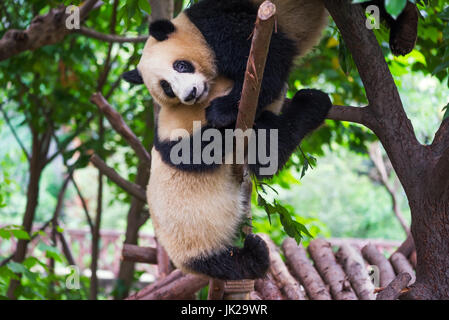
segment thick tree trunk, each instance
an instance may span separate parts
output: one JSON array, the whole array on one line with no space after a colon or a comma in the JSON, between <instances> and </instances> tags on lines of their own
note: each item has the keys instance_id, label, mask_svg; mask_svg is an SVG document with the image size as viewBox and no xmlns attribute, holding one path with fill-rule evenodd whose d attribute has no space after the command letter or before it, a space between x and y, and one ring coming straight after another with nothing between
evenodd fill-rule
<instances>
[{"instance_id":1,"label":"thick tree trunk","mask_svg":"<svg viewBox=\"0 0 449 320\"><path fill-rule=\"evenodd\" d=\"M440 199L436 199L430 195L427 199L415 199L410 201L412 216L412 232L417 252L416 284L412 285L412 289L406 297L416 299L449 299L449 191L448 189Z\"/></svg>"},{"instance_id":2,"label":"thick tree trunk","mask_svg":"<svg viewBox=\"0 0 449 320\"><path fill-rule=\"evenodd\" d=\"M25 231L31 234L32 226L38 204L39 190L39 183L46 159L48 151L50 135L48 134L44 134L43 138L40 138L37 132L33 132L32 149L32 153L29 162L30 166L29 170L30 174L27 189L27 202L22 225ZM16 250L14 254L13 261L19 263L23 262L26 256L29 240L20 239L17 244ZM15 292L20 283L20 280L12 280L8 289L7 295L9 299L16 299Z\"/></svg>"}]
</instances>

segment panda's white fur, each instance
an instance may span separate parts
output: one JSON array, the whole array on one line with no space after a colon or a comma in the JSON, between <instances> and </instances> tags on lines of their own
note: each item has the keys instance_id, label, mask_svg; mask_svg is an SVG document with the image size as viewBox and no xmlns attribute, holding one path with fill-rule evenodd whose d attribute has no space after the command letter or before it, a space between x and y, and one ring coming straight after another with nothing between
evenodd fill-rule
<instances>
[{"instance_id":1,"label":"panda's white fur","mask_svg":"<svg viewBox=\"0 0 449 320\"><path fill-rule=\"evenodd\" d=\"M206 171L183 171L165 162L157 149L153 147L151 174L147 190L147 195L152 222L159 242L163 245L174 264L185 272L205 273L213 277L234 279L260 276L268 267L266 246L258 250L245 245L245 255L255 255L253 265L244 265L246 269L256 268L252 273L243 273L239 270L232 270L234 265L217 266L223 269L218 272L192 267L191 260L205 259L220 252L231 255L238 253L227 249L231 247L244 211L241 200L241 187L234 175L232 166L224 164L214 170ZM171 21L177 30L170 34L168 39L163 41L150 37L145 46L138 67L140 75L155 101L161 106L158 117L157 134L159 140L169 140L173 131L182 128L193 134L193 121L200 121L206 126L206 109L215 98L226 95L232 90L234 82L217 73L215 54L201 33L184 12ZM298 46L298 56L304 55L319 40L327 15L321 0L273 0L277 7L278 25ZM179 59L186 60L192 63L195 69L195 73L179 73L172 69L173 61ZM284 102L285 90L264 109L279 114ZM191 87L197 87L201 98L193 103L184 103L183 98ZM169 79L176 97L169 99L160 86L161 79ZM251 0L254 4L259 5L264 0ZM265 256L257 260L258 253ZM216 260L219 265L221 258Z\"/></svg>"}]
</instances>

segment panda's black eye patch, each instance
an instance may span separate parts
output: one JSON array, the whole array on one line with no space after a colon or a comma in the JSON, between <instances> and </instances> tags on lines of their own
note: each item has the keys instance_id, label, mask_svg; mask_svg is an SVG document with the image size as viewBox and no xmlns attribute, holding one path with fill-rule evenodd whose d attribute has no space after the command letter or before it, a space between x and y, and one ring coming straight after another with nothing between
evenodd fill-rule
<instances>
[{"instance_id":1,"label":"panda's black eye patch","mask_svg":"<svg viewBox=\"0 0 449 320\"><path fill-rule=\"evenodd\" d=\"M172 89L171 85L166 81L165 80L161 80L160 83L160 85L166 95L171 98L175 98L176 96Z\"/></svg>"},{"instance_id":2,"label":"panda's black eye patch","mask_svg":"<svg viewBox=\"0 0 449 320\"><path fill-rule=\"evenodd\" d=\"M183 60L178 60L174 62L173 66L174 70L180 73L194 73L195 71L195 69L193 65L189 61Z\"/></svg>"}]
</instances>

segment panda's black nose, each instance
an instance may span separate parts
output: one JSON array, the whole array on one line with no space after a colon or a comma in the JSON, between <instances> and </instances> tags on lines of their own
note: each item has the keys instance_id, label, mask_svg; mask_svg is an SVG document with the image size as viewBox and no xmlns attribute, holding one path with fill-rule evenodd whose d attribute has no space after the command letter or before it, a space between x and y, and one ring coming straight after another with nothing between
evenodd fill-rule
<instances>
[{"instance_id":1,"label":"panda's black nose","mask_svg":"<svg viewBox=\"0 0 449 320\"><path fill-rule=\"evenodd\" d=\"M196 98L197 90L197 89L198 88L194 87L187 97L183 100L186 102L189 102Z\"/></svg>"}]
</instances>

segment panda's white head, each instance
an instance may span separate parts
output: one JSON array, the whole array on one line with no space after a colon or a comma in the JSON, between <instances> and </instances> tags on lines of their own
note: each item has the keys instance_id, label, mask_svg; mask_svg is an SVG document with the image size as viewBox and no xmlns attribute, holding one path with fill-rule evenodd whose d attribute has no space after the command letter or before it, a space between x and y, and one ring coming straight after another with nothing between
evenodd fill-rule
<instances>
[{"instance_id":1,"label":"panda's white head","mask_svg":"<svg viewBox=\"0 0 449 320\"><path fill-rule=\"evenodd\" d=\"M157 103L163 106L190 105L200 104L208 100L211 86L217 75L213 54L200 32L190 21L186 15L182 14L172 21L166 20L161 20L154 22L150 25L150 36L143 50L141 59L136 70L127 72L122 76L127 81L136 84L144 83Z\"/></svg>"}]
</instances>

